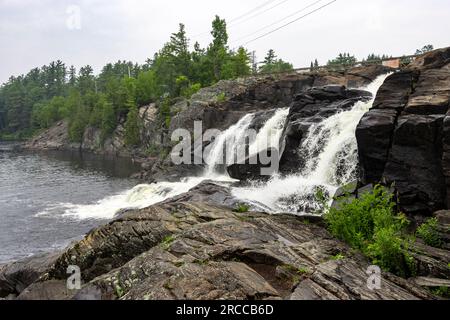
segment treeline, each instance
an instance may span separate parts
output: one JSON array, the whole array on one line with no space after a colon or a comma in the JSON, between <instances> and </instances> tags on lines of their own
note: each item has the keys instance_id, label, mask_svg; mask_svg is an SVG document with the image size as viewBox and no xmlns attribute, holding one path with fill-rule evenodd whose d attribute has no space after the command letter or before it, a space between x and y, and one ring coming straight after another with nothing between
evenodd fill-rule
<instances>
[{"instance_id":1,"label":"treeline","mask_svg":"<svg viewBox=\"0 0 450 320\"><path fill-rule=\"evenodd\" d=\"M350 53L340 53L336 58L329 60L326 64L326 68L333 70L341 70L353 66L357 64L358 60L355 55L351 55ZM367 58L363 58L361 62L363 64L375 64L393 57L392 55L383 54L381 55L373 53L367 56ZM420 49L416 49L415 55L423 54L434 50L434 45L427 45ZM316 58L315 61L311 62L310 69L312 71L316 71L320 69L319 61ZM401 59L401 65L406 65L410 63L411 59L405 57Z\"/></svg>"},{"instance_id":2,"label":"treeline","mask_svg":"<svg viewBox=\"0 0 450 320\"><path fill-rule=\"evenodd\" d=\"M37 130L49 127L57 121L67 119L69 123L69 134L71 141L81 142L85 130L88 126L101 129L102 139L107 138L116 128L120 119L125 119L125 134L126 142L130 147L140 144L138 107L157 101L162 125L169 126L171 113L171 100L177 97L190 97L202 87L213 85L220 80L246 76L256 72L271 72L291 70L292 65L277 58L272 49L260 67L245 48L231 50L228 46L228 35L225 21L216 16L212 24L212 41L205 49L195 42L192 50L183 24L179 25L178 31L170 36L170 40L150 59L141 65L127 61L119 61L114 64L110 63L103 67L99 75L95 75L92 67L88 65L76 70L74 66L67 67L63 62L58 60L40 68L35 68L25 75L10 78L0 89L0 137L26 138Z\"/></svg>"}]
</instances>

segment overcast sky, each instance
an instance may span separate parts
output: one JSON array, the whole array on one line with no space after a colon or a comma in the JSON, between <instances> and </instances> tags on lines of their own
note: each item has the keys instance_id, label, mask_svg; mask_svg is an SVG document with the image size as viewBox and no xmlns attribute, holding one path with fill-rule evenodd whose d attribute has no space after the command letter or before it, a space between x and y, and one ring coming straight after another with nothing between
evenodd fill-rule
<instances>
[{"instance_id":1,"label":"overcast sky","mask_svg":"<svg viewBox=\"0 0 450 320\"><path fill-rule=\"evenodd\" d=\"M253 13L229 23L230 47L237 46L332 1L325 0L295 15L294 13L317 1L306 0L123 0L0 0L0 82L5 82L10 76L28 72L32 68L59 59L70 65L79 67L90 63L98 73L104 64L124 59L142 63L162 46L169 39L170 33L176 31L180 22L185 24L192 43L198 41L205 47L210 39L208 32L215 13L231 21L249 12ZM280 57L293 63L295 67L307 66L316 56L322 64L341 51L348 51L361 58L373 52L396 55L411 54L418 48L430 43L437 47L450 46L450 0L337 0L336 2L266 37L246 45L249 50L255 50L259 59L263 59L268 49L273 48ZM293 17L260 32L254 32L288 16ZM269 4L257 11L251 11L265 3Z\"/></svg>"}]
</instances>

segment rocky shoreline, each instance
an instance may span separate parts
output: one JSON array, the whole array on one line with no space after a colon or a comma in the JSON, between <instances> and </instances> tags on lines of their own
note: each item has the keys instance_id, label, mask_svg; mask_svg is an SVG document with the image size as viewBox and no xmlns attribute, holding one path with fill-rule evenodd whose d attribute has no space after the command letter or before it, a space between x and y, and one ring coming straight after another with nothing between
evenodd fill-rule
<instances>
[{"instance_id":1,"label":"rocky shoreline","mask_svg":"<svg viewBox=\"0 0 450 320\"><path fill-rule=\"evenodd\" d=\"M440 299L428 289L449 285L450 273L450 213L449 209L450 193L450 130L450 47L429 53L413 62L410 66L389 76L377 94L373 107L361 120L356 131L360 163L360 178L354 188L381 183L391 187L398 205L413 223L412 230L427 217L435 216L443 243L441 248L431 247L419 240L409 249L417 265L417 274L408 280L383 271L381 290L371 290L367 285L369 261L346 244L332 237L320 216L273 215L256 212L236 212L237 201L226 188L207 181L186 193L144 209L127 211L106 225L93 230L82 240L60 253L37 257L0 267L0 298L21 299L313 299L390 299ZM169 129L158 125L154 105L141 110L140 115L148 121L142 132L144 146L136 154L150 147L166 149L172 132L178 128L193 129L193 120L203 120L203 130L211 128L226 128L235 123L246 113L253 112L257 114L254 126L260 125L269 110L291 107L282 138L284 144L281 161L281 172L287 174L302 165L302 156L295 153L310 124L370 97L364 92L352 89L368 84L378 76L391 70L380 66L356 68L344 74L300 74L226 81L202 90L189 101L181 101L172 107L173 115ZM26 144L29 149L63 149L72 148L119 153L125 152L121 143L119 127L111 140L100 146L94 143L96 132L87 130L82 145L72 146L64 132L64 123L60 123ZM195 173L199 166L174 167L163 154L147 158L141 178L148 181L175 179ZM81 290L69 291L66 286L67 268L70 264L81 267L83 283ZM244 180L255 177L255 168L246 166L227 168L232 177ZM217 96L225 92L226 100L218 101Z\"/></svg>"},{"instance_id":2,"label":"rocky shoreline","mask_svg":"<svg viewBox=\"0 0 450 320\"><path fill-rule=\"evenodd\" d=\"M291 299L437 299L425 287L438 278L449 277L450 272L446 263L449 257L448 250L432 248L418 242L413 249L415 259L421 263L417 276L407 280L383 271L381 290L370 290L367 285L367 272L370 262L362 255L329 234L321 217L315 216L270 215L256 212L238 213L220 203L226 204L229 199L226 188L215 187L215 192L211 192L211 187L207 182L188 193L142 210L129 211L107 224L92 231L82 240L60 253L37 257L0 267L0 296L25 300L32 299ZM83 286L81 290L69 291L66 286L68 265L78 265L82 271ZM443 228L449 228L450 211L440 213L439 218Z\"/></svg>"}]
</instances>

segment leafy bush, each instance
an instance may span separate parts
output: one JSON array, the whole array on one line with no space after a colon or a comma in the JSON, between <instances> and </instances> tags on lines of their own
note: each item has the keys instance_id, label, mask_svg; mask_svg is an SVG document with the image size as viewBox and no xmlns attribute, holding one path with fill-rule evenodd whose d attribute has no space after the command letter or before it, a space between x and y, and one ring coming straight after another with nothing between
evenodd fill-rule
<instances>
[{"instance_id":1,"label":"leafy bush","mask_svg":"<svg viewBox=\"0 0 450 320\"><path fill-rule=\"evenodd\" d=\"M435 247L441 247L442 245L442 241L438 232L438 222L437 218L430 218L417 229L417 236L421 238L427 245Z\"/></svg>"},{"instance_id":2,"label":"leafy bush","mask_svg":"<svg viewBox=\"0 0 450 320\"><path fill-rule=\"evenodd\" d=\"M397 215L394 210L395 204L392 200L392 196L381 186L376 186L372 192L365 193L358 198L351 201L343 201L339 208L328 208L325 215L325 219L329 227L330 232L335 236L351 245L352 247L360 250L376 264L385 270L390 271L398 275L407 276L415 271L412 261L412 257L407 253L408 241L403 236L403 232L408 222L404 215Z\"/></svg>"},{"instance_id":3,"label":"leafy bush","mask_svg":"<svg viewBox=\"0 0 450 320\"><path fill-rule=\"evenodd\" d=\"M217 102L225 102L226 100L226 94L222 92L223 93L218 94L216 98L217 100Z\"/></svg>"},{"instance_id":4,"label":"leafy bush","mask_svg":"<svg viewBox=\"0 0 450 320\"><path fill-rule=\"evenodd\" d=\"M248 205L244 204L239 204L235 210L234 211L234 212L241 213L245 213L249 211L250 207Z\"/></svg>"},{"instance_id":5,"label":"leafy bush","mask_svg":"<svg viewBox=\"0 0 450 320\"><path fill-rule=\"evenodd\" d=\"M430 291L435 295L446 299L449 299L450 297L450 291L449 287L441 286L441 287L434 288Z\"/></svg>"}]
</instances>

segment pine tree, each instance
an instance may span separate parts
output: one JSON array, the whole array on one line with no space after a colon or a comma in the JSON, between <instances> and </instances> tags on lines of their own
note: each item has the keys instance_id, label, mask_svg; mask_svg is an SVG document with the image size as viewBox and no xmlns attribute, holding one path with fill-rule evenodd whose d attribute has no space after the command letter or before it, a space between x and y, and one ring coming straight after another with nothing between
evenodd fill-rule
<instances>
[{"instance_id":1,"label":"pine tree","mask_svg":"<svg viewBox=\"0 0 450 320\"><path fill-rule=\"evenodd\" d=\"M317 59L315 59L314 64L314 69L317 70L321 67L320 66L319 63Z\"/></svg>"},{"instance_id":2,"label":"pine tree","mask_svg":"<svg viewBox=\"0 0 450 320\"><path fill-rule=\"evenodd\" d=\"M277 57L274 50L272 49L270 49L267 54L264 60L264 65L270 65L275 63Z\"/></svg>"},{"instance_id":3,"label":"pine tree","mask_svg":"<svg viewBox=\"0 0 450 320\"><path fill-rule=\"evenodd\" d=\"M212 24L212 29L211 34L213 37L213 41L208 48L207 55L212 65L214 83L222 79L222 75L223 67L228 57L228 46L227 48L228 39L227 26L225 21L218 16L216 16Z\"/></svg>"},{"instance_id":4,"label":"pine tree","mask_svg":"<svg viewBox=\"0 0 450 320\"><path fill-rule=\"evenodd\" d=\"M73 87L76 85L77 77L76 72L76 68L72 65L69 70L69 85Z\"/></svg>"}]
</instances>

